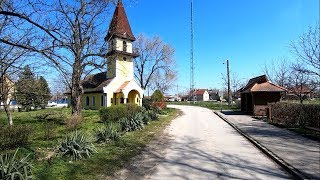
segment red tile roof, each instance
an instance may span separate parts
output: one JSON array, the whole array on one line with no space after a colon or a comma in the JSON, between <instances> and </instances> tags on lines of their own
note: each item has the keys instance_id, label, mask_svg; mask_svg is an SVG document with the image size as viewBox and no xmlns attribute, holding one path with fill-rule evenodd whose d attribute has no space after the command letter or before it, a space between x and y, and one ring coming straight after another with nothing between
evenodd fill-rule
<instances>
[{"instance_id":1,"label":"red tile roof","mask_svg":"<svg viewBox=\"0 0 320 180\"><path fill-rule=\"evenodd\" d=\"M285 92L286 90L286 89L277 85L273 84L270 82L266 82L262 83L258 84L259 83L254 84L254 86L249 90L252 92Z\"/></svg>"},{"instance_id":2,"label":"red tile roof","mask_svg":"<svg viewBox=\"0 0 320 180\"><path fill-rule=\"evenodd\" d=\"M261 76L260 76L250 79L247 85L243 88L239 90L241 93L256 92L285 92L288 91L284 88L280 86L274 84L268 81L268 77L267 79L266 75L263 75Z\"/></svg>"},{"instance_id":3,"label":"red tile roof","mask_svg":"<svg viewBox=\"0 0 320 180\"><path fill-rule=\"evenodd\" d=\"M194 94L197 95L202 95L206 92L204 91L208 91L205 89L195 89ZM190 94L193 92L188 93Z\"/></svg>"},{"instance_id":4,"label":"red tile roof","mask_svg":"<svg viewBox=\"0 0 320 180\"><path fill-rule=\"evenodd\" d=\"M135 38L133 34L128 20L121 0L118 0L118 1L113 17L109 26L109 30L107 35L105 39L108 40L112 37L115 36L122 38L128 39L132 41L135 41Z\"/></svg>"},{"instance_id":5,"label":"red tile roof","mask_svg":"<svg viewBox=\"0 0 320 180\"><path fill-rule=\"evenodd\" d=\"M130 81L126 81L114 92L119 93L130 83Z\"/></svg>"},{"instance_id":6,"label":"red tile roof","mask_svg":"<svg viewBox=\"0 0 320 180\"><path fill-rule=\"evenodd\" d=\"M296 92L305 93L309 93L313 90L311 89L307 86L305 85L301 85L303 86L298 86L291 88L289 88L289 92L291 93Z\"/></svg>"}]
</instances>

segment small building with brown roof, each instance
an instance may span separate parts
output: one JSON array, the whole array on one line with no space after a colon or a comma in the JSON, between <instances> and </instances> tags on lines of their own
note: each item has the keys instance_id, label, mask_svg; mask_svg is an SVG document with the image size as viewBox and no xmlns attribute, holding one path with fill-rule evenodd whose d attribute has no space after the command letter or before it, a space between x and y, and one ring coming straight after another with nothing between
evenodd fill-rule
<instances>
[{"instance_id":1,"label":"small building with brown roof","mask_svg":"<svg viewBox=\"0 0 320 180\"><path fill-rule=\"evenodd\" d=\"M242 88L239 90L241 94L241 111L249 113L255 115L263 116L266 115L266 109L268 105L268 103L274 103L280 101L280 100L282 96L287 90L284 88L275 84L271 83L266 76L267 75L263 75L250 79L246 86Z\"/></svg>"},{"instance_id":2,"label":"small building with brown roof","mask_svg":"<svg viewBox=\"0 0 320 180\"><path fill-rule=\"evenodd\" d=\"M109 44L107 53L108 57L108 64L107 71L87 76L82 82L83 89L82 104L83 108L88 109L98 109L102 107L108 107L112 105L124 104L128 103L142 105L142 99L144 91L134 78L134 69L133 58L140 56L133 51L132 43L135 39L128 20L121 0L118 0L118 2L111 21L105 40Z\"/></svg>"},{"instance_id":3,"label":"small building with brown roof","mask_svg":"<svg viewBox=\"0 0 320 180\"><path fill-rule=\"evenodd\" d=\"M194 94L196 98L195 100L200 101L209 101L209 94L207 90L208 89L195 89L194 92ZM191 93L192 94L191 92L189 96L191 97Z\"/></svg>"}]
</instances>

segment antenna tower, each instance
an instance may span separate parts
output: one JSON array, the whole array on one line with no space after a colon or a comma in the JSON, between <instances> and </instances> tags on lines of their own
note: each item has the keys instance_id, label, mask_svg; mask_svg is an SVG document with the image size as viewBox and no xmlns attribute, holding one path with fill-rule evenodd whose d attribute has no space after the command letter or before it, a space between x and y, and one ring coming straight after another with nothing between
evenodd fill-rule
<instances>
[{"instance_id":1,"label":"antenna tower","mask_svg":"<svg viewBox=\"0 0 320 180\"><path fill-rule=\"evenodd\" d=\"M192 100L195 104L196 98L195 93L195 89L194 72L195 68L194 64L194 37L193 20L193 0L191 0L191 39L190 56L190 96L191 96L190 100Z\"/></svg>"}]
</instances>

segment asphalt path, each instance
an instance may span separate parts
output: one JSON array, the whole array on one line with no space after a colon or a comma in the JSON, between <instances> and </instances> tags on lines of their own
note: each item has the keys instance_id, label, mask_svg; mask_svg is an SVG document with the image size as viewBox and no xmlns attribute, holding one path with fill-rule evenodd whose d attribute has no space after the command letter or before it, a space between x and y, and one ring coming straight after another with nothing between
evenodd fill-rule
<instances>
[{"instance_id":1,"label":"asphalt path","mask_svg":"<svg viewBox=\"0 0 320 180\"><path fill-rule=\"evenodd\" d=\"M291 177L285 171L261 152L235 130L216 115L210 110L205 108L190 106L185 106L169 105L172 107L182 110L184 114L173 121L169 128L169 135L173 137L173 141L166 151L165 155L155 169L155 172L147 179L234 179L286 179Z\"/></svg>"}]
</instances>

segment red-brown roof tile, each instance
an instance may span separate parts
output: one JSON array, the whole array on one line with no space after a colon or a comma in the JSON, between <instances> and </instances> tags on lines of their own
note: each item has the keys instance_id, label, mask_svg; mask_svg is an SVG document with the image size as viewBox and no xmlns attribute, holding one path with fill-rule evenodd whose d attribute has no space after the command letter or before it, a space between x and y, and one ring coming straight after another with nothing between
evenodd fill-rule
<instances>
[{"instance_id":1,"label":"red-brown roof tile","mask_svg":"<svg viewBox=\"0 0 320 180\"><path fill-rule=\"evenodd\" d=\"M259 92L284 92L288 91L286 89L282 87L272 83L268 81L268 79L266 75L261 75L263 76L260 76L253 78L248 81L247 85L239 90L240 93Z\"/></svg>"},{"instance_id":2,"label":"red-brown roof tile","mask_svg":"<svg viewBox=\"0 0 320 180\"><path fill-rule=\"evenodd\" d=\"M126 81L114 92L119 93L130 83L130 81Z\"/></svg>"},{"instance_id":3,"label":"red-brown roof tile","mask_svg":"<svg viewBox=\"0 0 320 180\"><path fill-rule=\"evenodd\" d=\"M113 17L109 26L108 35L107 33L106 40L107 40L114 36L115 36L131 40L131 41L135 41L135 38L133 34L128 20L126 14L124 7L121 0L119 0L116 7Z\"/></svg>"},{"instance_id":4,"label":"red-brown roof tile","mask_svg":"<svg viewBox=\"0 0 320 180\"><path fill-rule=\"evenodd\" d=\"M206 92L204 91L208 91L205 89L195 89L194 94L197 95L202 95ZM191 94L192 94L192 92L188 93Z\"/></svg>"},{"instance_id":5,"label":"red-brown roof tile","mask_svg":"<svg viewBox=\"0 0 320 180\"><path fill-rule=\"evenodd\" d=\"M250 92L285 92L286 90L286 89L277 85L273 84L269 82L265 82L263 83L257 84L259 83L254 84L254 85L250 90Z\"/></svg>"}]
</instances>

